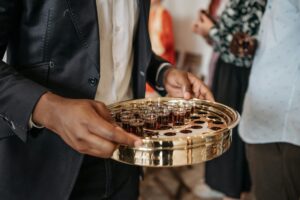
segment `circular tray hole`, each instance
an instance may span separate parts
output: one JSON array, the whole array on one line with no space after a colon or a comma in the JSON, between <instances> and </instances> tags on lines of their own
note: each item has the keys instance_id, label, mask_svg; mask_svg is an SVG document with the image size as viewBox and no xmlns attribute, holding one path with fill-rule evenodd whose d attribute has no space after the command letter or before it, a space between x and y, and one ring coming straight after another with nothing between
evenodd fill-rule
<instances>
[{"instance_id":1,"label":"circular tray hole","mask_svg":"<svg viewBox=\"0 0 300 200\"><path fill-rule=\"evenodd\" d=\"M199 121L194 121L195 124L204 124L205 122L206 121L197 120Z\"/></svg>"},{"instance_id":2,"label":"circular tray hole","mask_svg":"<svg viewBox=\"0 0 300 200\"><path fill-rule=\"evenodd\" d=\"M220 117L214 116L208 116L207 118L215 120L221 121Z\"/></svg>"},{"instance_id":3,"label":"circular tray hole","mask_svg":"<svg viewBox=\"0 0 300 200\"><path fill-rule=\"evenodd\" d=\"M163 134L166 136L175 136L177 134L174 132L167 132Z\"/></svg>"},{"instance_id":4,"label":"circular tray hole","mask_svg":"<svg viewBox=\"0 0 300 200\"><path fill-rule=\"evenodd\" d=\"M216 131L222 129L219 127L212 127L209 129Z\"/></svg>"},{"instance_id":5,"label":"circular tray hole","mask_svg":"<svg viewBox=\"0 0 300 200\"><path fill-rule=\"evenodd\" d=\"M187 129L179 131L184 134L187 134L192 133L192 130Z\"/></svg>"},{"instance_id":6,"label":"circular tray hole","mask_svg":"<svg viewBox=\"0 0 300 200\"><path fill-rule=\"evenodd\" d=\"M191 116L190 118L193 120L200 119L200 117L198 116Z\"/></svg>"},{"instance_id":7,"label":"circular tray hole","mask_svg":"<svg viewBox=\"0 0 300 200\"><path fill-rule=\"evenodd\" d=\"M167 130L173 128L170 126L162 126L158 129L161 130Z\"/></svg>"},{"instance_id":8,"label":"circular tray hole","mask_svg":"<svg viewBox=\"0 0 300 200\"><path fill-rule=\"evenodd\" d=\"M209 114L207 112L203 111L200 111L196 112L200 115L202 115Z\"/></svg>"},{"instance_id":9,"label":"circular tray hole","mask_svg":"<svg viewBox=\"0 0 300 200\"><path fill-rule=\"evenodd\" d=\"M191 126L192 129L202 129L204 127L196 125L195 126Z\"/></svg>"},{"instance_id":10,"label":"circular tray hole","mask_svg":"<svg viewBox=\"0 0 300 200\"><path fill-rule=\"evenodd\" d=\"M221 121L213 121L213 124L216 124L218 125L225 124Z\"/></svg>"}]
</instances>

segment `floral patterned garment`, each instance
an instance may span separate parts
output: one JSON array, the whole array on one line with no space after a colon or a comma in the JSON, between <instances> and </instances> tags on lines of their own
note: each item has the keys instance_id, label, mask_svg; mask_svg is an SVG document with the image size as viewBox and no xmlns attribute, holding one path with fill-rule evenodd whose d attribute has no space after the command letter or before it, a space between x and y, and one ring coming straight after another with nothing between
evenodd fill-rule
<instances>
[{"instance_id":1,"label":"floral patterned garment","mask_svg":"<svg viewBox=\"0 0 300 200\"><path fill-rule=\"evenodd\" d=\"M239 33L240 32L249 34L251 36L255 37L258 32L260 21L264 12L266 0L230 0L228 5L222 14L220 19L218 23L210 30L209 36L213 43L215 50L220 53L221 59L225 62L233 64L240 67L251 67L253 56L239 57L230 52L230 48L229 47L235 33Z\"/></svg>"}]
</instances>

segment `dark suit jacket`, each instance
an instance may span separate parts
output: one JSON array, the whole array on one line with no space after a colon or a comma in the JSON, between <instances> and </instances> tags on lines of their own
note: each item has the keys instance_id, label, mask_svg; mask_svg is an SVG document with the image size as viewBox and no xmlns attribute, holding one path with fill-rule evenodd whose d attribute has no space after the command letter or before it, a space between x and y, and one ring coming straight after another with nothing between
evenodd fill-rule
<instances>
[{"instance_id":1,"label":"dark suit jacket","mask_svg":"<svg viewBox=\"0 0 300 200\"><path fill-rule=\"evenodd\" d=\"M70 148L55 134L45 129L36 134L34 130L29 130L28 124L30 116L40 96L47 91L51 91L62 96L73 98L81 98L94 99L98 82L102 75L99 71L99 44L97 14L95 0L0 0L0 57L2 58L6 48L8 53L8 63L0 62L0 199L22 200L26 199L35 200L54 200L67 199L72 189L82 162L83 156ZM144 98L146 78L154 87L156 84L155 79L158 68L163 61L158 59L152 52L147 28L150 0L139 0L140 15L134 43L134 66L132 71L134 96L138 98ZM113 172L121 183L130 174L136 172L135 168L124 165ZM161 72L159 77L163 77Z\"/></svg>"}]
</instances>

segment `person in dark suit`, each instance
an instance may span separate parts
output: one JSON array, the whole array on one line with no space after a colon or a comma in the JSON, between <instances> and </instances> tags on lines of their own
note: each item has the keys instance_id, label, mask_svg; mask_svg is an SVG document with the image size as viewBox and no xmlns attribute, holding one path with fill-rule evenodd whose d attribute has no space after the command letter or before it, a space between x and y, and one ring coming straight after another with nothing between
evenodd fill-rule
<instances>
[{"instance_id":1,"label":"person in dark suit","mask_svg":"<svg viewBox=\"0 0 300 200\"><path fill-rule=\"evenodd\" d=\"M87 200L102 199L138 199L139 168L115 162L109 159L118 144L140 146L141 140L111 123L110 116L105 104L132 98L144 98L146 80L160 92L167 92L171 96L189 98L193 97L213 100L212 95L203 83L193 75L171 68L170 64L152 54L147 27L150 4L149 0L124 1L120 0L42 0L0 0L0 57L7 51L7 62L0 61L0 198L4 200L48 200L83 199Z\"/></svg>"}]
</instances>

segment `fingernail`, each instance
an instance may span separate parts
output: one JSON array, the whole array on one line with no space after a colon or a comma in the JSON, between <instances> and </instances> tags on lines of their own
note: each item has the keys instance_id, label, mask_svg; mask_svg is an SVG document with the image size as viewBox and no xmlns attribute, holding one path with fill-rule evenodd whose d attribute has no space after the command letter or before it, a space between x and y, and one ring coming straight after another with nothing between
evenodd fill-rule
<instances>
[{"instance_id":1,"label":"fingernail","mask_svg":"<svg viewBox=\"0 0 300 200\"><path fill-rule=\"evenodd\" d=\"M143 143L142 140L139 140L135 141L134 145L135 147L139 147L142 146Z\"/></svg>"},{"instance_id":2,"label":"fingernail","mask_svg":"<svg viewBox=\"0 0 300 200\"><path fill-rule=\"evenodd\" d=\"M191 94L188 92L184 92L184 96L183 94L184 98L185 99L190 99L191 98Z\"/></svg>"}]
</instances>

